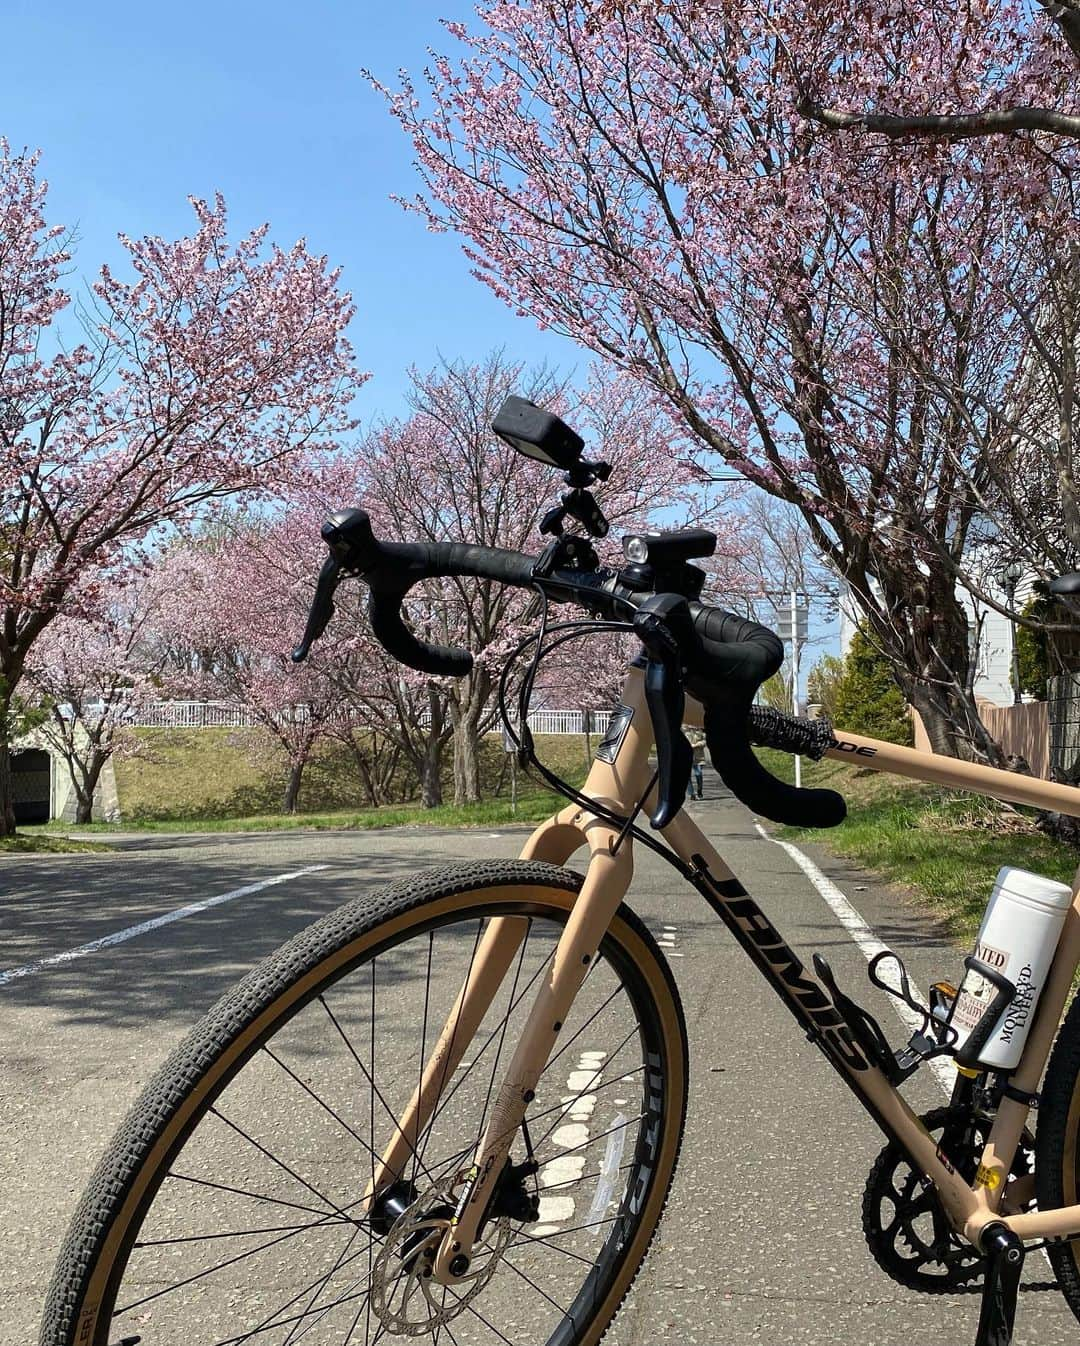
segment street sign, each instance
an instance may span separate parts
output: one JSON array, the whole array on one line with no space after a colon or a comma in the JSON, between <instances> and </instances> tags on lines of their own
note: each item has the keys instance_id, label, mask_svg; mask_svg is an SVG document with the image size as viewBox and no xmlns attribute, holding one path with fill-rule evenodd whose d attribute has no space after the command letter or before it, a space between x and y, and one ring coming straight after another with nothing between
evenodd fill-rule
<instances>
[{"instance_id":1,"label":"street sign","mask_svg":"<svg viewBox=\"0 0 1080 1346\"><path fill-rule=\"evenodd\" d=\"M777 612L775 627L776 633L786 644L791 642L792 624L792 613L790 608L786 608ZM808 637L808 609L805 604L796 608L795 619L796 640L800 643L805 643Z\"/></svg>"}]
</instances>

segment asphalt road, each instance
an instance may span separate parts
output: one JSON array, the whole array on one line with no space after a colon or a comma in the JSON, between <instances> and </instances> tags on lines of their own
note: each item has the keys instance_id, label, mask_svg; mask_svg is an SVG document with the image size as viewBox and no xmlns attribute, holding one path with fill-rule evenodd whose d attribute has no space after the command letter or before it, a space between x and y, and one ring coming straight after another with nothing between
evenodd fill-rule
<instances>
[{"instance_id":1,"label":"asphalt road","mask_svg":"<svg viewBox=\"0 0 1080 1346\"><path fill-rule=\"evenodd\" d=\"M35 963L196 902L304 869L302 874L0 986L0 1282L4 1290L0 1344L24 1346L36 1340L38 1315L57 1247L92 1164L150 1073L197 1017L258 958L338 904L426 866L473 857L516 854L528 829L505 828L496 833L419 830L360 833L126 837L108 856L6 857L0 863L0 971ZM655 856L640 854L632 904L664 941L684 999L691 1041L692 1099L681 1163L661 1235L608 1339L622 1346L656 1342L890 1345L974 1341L977 1297L925 1297L903 1290L879 1272L861 1239L859 1205L864 1177L882 1142L877 1133L702 903ZM826 952L839 980L875 1008L898 1043L906 1031L865 982L865 958L791 854L759 834L746 810L719 795L711 774L700 818L722 852L797 950ZM902 951L917 983L956 974L961 956L917 908L811 846L805 850L836 882L880 939ZM1050 1346L1078 1340L1080 1328L1057 1293L1033 1292L1022 1297L1016 1341ZM924 1071L907 1088L921 1109L944 1100L939 1082ZM1038 1256L1028 1262L1034 1278L1048 1279L1049 1268Z\"/></svg>"}]
</instances>

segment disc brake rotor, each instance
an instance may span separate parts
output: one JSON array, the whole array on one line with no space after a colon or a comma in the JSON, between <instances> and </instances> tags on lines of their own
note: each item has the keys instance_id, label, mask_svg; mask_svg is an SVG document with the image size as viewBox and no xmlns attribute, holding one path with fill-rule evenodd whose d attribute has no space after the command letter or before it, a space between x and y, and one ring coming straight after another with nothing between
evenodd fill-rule
<instances>
[{"instance_id":1,"label":"disc brake rotor","mask_svg":"<svg viewBox=\"0 0 1080 1346\"><path fill-rule=\"evenodd\" d=\"M504 1216L487 1222L482 1239L474 1245L468 1273L449 1287L434 1279L431 1269L439 1246L451 1223L457 1179L452 1177L437 1183L419 1195L392 1225L371 1269L370 1307L388 1334L411 1336L429 1335L462 1313L491 1280L513 1235L511 1221Z\"/></svg>"}]
</instances>

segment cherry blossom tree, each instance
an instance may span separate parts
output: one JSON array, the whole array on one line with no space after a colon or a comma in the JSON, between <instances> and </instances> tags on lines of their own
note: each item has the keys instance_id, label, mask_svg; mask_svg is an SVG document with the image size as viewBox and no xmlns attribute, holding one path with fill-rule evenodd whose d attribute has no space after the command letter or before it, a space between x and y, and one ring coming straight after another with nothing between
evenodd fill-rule
<instances>
[{"instance_id":1,"label":"cherry blossom tree","mask_svg":"<svg viewBox=\"0 0 1080 1346\"><path fill-rule=\"evenodd\" d=\"M47 184L38 177L39 156L16 153L0 140L0 835L14 828L10 778L10 711L36 641L62 612L73 613L73 594L87 568L120 570L156 530L183 525L241 491L254 500L280 489L301 449L314 456L350 425L349 403L360 382L343 332L354 310L335 270L300 243L287 250L268 246L266 226L230 244L224 201L192 200L195 231L179 240L122 238L131 279L103 266L74 344L66 344L55 323L72 298L62 282L71 258L63 231L45 220Z\"/></svg>"},{"instance_id":2,"label":"cherry blossom tree","mask_svg":"<svg viewBox=\"0 0 1080 1346\"><path fill-rule=\"evenodd\" d=\"M33 647L26 673L26 687L48 715L38 732L66 763L76 797L76 824L91 822L94 798L105 764L119 751L135 751L135 743L127 729L141 702L157 695L153 682L163 657L155 636L161 594L154 575L136 571L121 579L80 585L80 616L61 615L48 625Z\"/></svg>"},{"instance_id":3,"label":"cherry blossom tree","mask_svg":"<svg viewBox=\"0 0 1080 1346\"><path fill-rule=\"evenodd\" d=\"M168 581L160 607L159 629L164 643L174 651L167 685L174 692L195 698L220 701L249 711L256 722L281 748L287 763L282 812L296 813L304 770L319 743L330 735L331 726L349 715L332 665L345 656L328 641L300 667L291 662L291 650L304 623L310 598L308 579L312 571L310 534L301 528L309 520L288 514L270 523L242 522L226 536L197 539L172 551L162 563L162 578Z\"/></svg>"},{"instance_id":4,"label":"cherry blossom tree","mask_svg":"<svg viewBox=\"0 0 1080 1346\"><path fill-rule=\"evenodd\" d=\"M821 133L804 117L789 44L806 6L723 4L602 9L573 0L548 0L533 7L498 2L481 7L482 28L447 25L466 53L455 62L438 56L427 75L428 105L407 75L389 103L415 145L426 189L412 204L435 227L459 230L478 276L509 304L570 335L662 400L704 455L721 458L755 484L799 509L817 550L854 593L868 630L895 661L905 695L919 710L937 750L1003 760L970 695L968 619L945 556L958 560L981 509L978 462L997 433L994 415L1025 362L1023 331L999 281L1008 272L1016 212L1056 211L1053 172L1014 174L986 145L977 162L947 146L869 155L851 139Z\"/></svg>"},{"instance_id":5,"label":"cherry blossom tree","mask_svg":"<svg viewBox=\"0 0 1080 1346\"><path fill-rule=\"evenodd\" d=\"M944 138L952 141L1005 135L1015 163L1017 137L1024 133L1043 133L1043 138L1080 140L1080 101L1077 97L1077 78L1080 73L1080 9L1073 0L989 0L959 8L931 0L901 5L874 4L853 6L827 0L809 5L785 5L776 31L785 43L802 96L799 110L830 130L868 132L887 139ZM1034 165L1045 151L1033 138L1022 156Z\"/></svg>"},{"instance_id":6,"label":"cherry blossom tree","mask_svg":"<svg viewBox=\"0 0 1080 1346\"><path fill-rule=\"evenodd\" d=\"M1080 139L1080 109L1075 95L1080 62L1080 9L1075 0L988 0L961 8L934 0L846 5L833 0L805 4L786 3L763 7L790 63L803 114L831 130L855 130L895 139L927 138L957 140L1035 132ZM666 0L597 0L592 9L594 22L620 20L631 23L645 10L661 16L703 7Z\"/></svg>"},{"instance_id":7,"label":"cherry blossom tree","mask_svg":"<svg viewBox=\"0 0 1080 1346\"><path fill-rule=\"evenodd\" d=\"M465 540L483 545L535 552L541 543L538 524L562 488L556 472L510 450L490 432L490 425L507 394L516 391L559 410L591 444L592 455L612 464L612 476L595 491L615 535L633 526L644 526L662 510L691 510L691 475L684 460L685 443L649 391L627 379L593 377L579 396L543 370L528 372L497 353L478 366L450 362L427 374L414 373L408 419L382 427L365 445L359 495L370 512L378 535L396 539ZM472 671L463 680L426 681L431 723L440 722L443 703L453 728L455 802L479 799L478 745L495 718L494 691L502 661L520 638L535 607L535 595L483 581L450 579L427 584L414 602L411 617L441 643L467 646L477 657Z\"/></svg>"}]
</instances>

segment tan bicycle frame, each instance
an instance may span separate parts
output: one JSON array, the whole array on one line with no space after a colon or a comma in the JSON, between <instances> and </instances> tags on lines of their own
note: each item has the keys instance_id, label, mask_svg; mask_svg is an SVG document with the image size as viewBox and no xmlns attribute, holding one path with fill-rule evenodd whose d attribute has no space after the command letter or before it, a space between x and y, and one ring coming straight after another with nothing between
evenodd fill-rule
<instances>
[{"instance_id":1,"label":"tan bicycle frame","mask_svg":"<svg viewBox=\"0 0 1080 1346\"><path fill-rule=\"evenodd\" d=\"M962 1179L896 1088L859 1047L824 988L788 946L687 813L681 810L661 834L689 877L881 1127L933 1183L956 1230L977 1245L986 1226L1003 1223L1024 1240L1080 1234L1080 1204L1047 1211L1011 1214L1001 1201L1029 1107L1006 1097L1000 1103L974 1187ZM569 1010L633 876L633 839L585 808L572 804L538 827L526 844L521 857L561 865L583 845L590 850L585 878L499 1090L454 1218L440 1244L433 1269L436 1279L451 1285L465 1276L481 1219ZM524 937L526 922L514 916L489 921L456 1004L369 1186L369 1200L402 1175L444 1087L467 1052L471 1038L490 1007ZM837 731L837 745L827 756L934 783L1080 816L1080 790ZM651 727L640 671L631 667L622 693L630 720L609 762L596 758L581 793L623 815L634 809L650 782ZM1010 1079L1019 1092L1036 1093L1080 960L1080 887L1074 884L1074 897L1020 1062ZM686 724L702 725L702 706L688 700Z\"/></svg>"}]
</instances>

